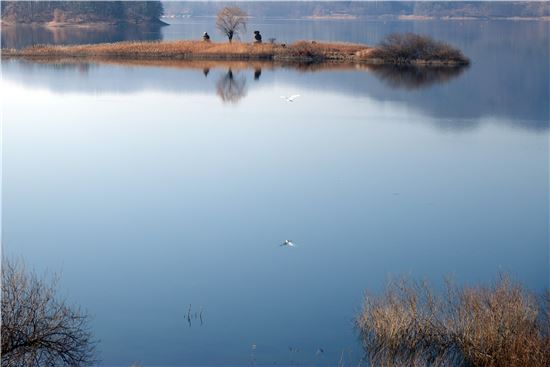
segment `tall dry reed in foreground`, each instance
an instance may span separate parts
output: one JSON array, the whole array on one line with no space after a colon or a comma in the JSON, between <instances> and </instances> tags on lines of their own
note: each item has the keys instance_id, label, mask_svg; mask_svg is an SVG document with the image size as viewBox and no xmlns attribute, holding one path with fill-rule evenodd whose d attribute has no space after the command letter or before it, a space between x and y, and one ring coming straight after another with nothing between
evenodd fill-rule
<instances>
[{"instance_id":1,"label":"tall dry reed in foreground","mask_svg":"<svg viewBox=\"0 0 550 367\"><path fill-rule=\"evenodd\" d=\"M435 293L427 283L419 283L403 279L389 284L382 296L366 297L363 309L356 321L367 358L372 366L419 366L510 367L541 367L550 365L550 328L549 319L550 293L546 293L542 299L507 277L500 277L496 283L490 286L459 287L448 282L444 293Z\"/></svg>"}]
</instances>

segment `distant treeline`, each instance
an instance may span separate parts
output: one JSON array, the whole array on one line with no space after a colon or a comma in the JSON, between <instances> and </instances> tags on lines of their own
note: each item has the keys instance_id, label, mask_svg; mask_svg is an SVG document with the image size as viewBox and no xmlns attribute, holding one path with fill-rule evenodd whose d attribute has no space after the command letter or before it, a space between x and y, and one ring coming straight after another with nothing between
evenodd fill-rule
<instances>
[{"instance_id":1,"label":"distant treeline","mask_svg":"<svg viewBox=\"0 0 550 367\"><path fill-rule=\"evenodd\" d=\"M291 18L317 17L322 18L386 18L409 17L497 19L502 18L535 18L550 17L550 2L546 1L531 2L491 1L480 2L470 1L436 1L432 2L424 1L263 1L236 1L230 2L196 1L166 2L156 1L1 1L1 18L4 23L58 23L79 24L102 23L129 23L140 24L160 23L159 18L164 14L168 16L215 16L220 9L229 5L238 6L254 17Z\"/></svg>"},{"instance_id":2,"label":"distant treeline","mask_svg":"<svg viewBox=\"0 0 550 367\"><path fill-rule=\"evenodd\" d=\"M159 1L1 1L1 18L4 23L64 23L75 24L108 23L112 24L123 23L145 24L150 23L158 23L163 13L163 4Z\"/></svg>"},{"instance_id":3,"label":"distant treeline","mask_svg":"<svg viewBox=\"0 0 550 367\"><path fill-rule=\"evenodd\" d=\"M497 2L487 1L483 2L469 1L437 1L433 2L423 1L315 1L271 1L265 2L249 1L218 2L204 1L190 1L174 2L164 1L165 15L170 16L214 16L220 9L229 4L238 6L254 17L294 18L315 17L347 17L370 18L410 16L441 18L509 18L513 17L530 18L550 17L550 2L545 1L533 2Z\"/></svg>"}]
</instances>

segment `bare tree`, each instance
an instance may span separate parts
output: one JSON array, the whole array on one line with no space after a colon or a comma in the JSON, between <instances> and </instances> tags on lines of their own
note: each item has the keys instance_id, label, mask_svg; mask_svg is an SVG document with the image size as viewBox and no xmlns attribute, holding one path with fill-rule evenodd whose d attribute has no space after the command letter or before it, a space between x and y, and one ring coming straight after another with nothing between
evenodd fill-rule
<instances>
[{"instance_id":1,"label":"bare tree","mask_svg":"<svg viewBox=\"0 0 550 367\"><path fill-rule=\"evenodd\" d=\"M1 337L2 367L76 366L85 366L94 363L95 345L88 324L88 316L76 308L70 307L56 295L57 276L53 277L51 281L40 279L35 272L28 272L23 263L2 259Z\"/></svg>"},{"instance_id":2,"label":"bare tree","mask_svg":"<svg viewBox=\"0 0 550 367\"><path fill-rule=\"evenodd\" d=\"M216 26L220 32L227 36L230 43L231 43L234 36L239 34L242 31L246 31L246 27L247 13L237 7L225 7L218 13L216 22Z\"/></svg>"}]
</instances>

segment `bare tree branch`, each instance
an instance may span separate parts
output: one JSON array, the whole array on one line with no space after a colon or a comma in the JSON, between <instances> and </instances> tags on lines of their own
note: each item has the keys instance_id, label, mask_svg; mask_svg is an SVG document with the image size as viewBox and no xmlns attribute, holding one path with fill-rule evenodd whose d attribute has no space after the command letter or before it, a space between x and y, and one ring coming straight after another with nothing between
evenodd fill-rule
<instances>
[{"instance_id":1,"label":"bare tree branch","mask_svg":"<svg viewBox=\"0 0 550 367\"><path fill-rule=\"evenodd\" d=\"M89 317L79 309L70 307L56 296L56 289L58 277L54 277L50 282L41 279L33 272L27 271L23 263L10 261L3 258L2 262L1 339L2 367L77 366L84 366L93 364L95 355L95 344L88 326Z\"/></svg>"},{"instance_id":2,"label":"bare tree branch","mask_svg":"<svg viewBox=\"0 0 550 367\"><path fill-rule=\"evenodd\" d=\"M227 36L230 43L232 42L233 37L243 31L246 31L246 27L247 13L237 7L225 7L218 13L216 22L216 26L220 32Z\"/></svg>"}]
</instances>

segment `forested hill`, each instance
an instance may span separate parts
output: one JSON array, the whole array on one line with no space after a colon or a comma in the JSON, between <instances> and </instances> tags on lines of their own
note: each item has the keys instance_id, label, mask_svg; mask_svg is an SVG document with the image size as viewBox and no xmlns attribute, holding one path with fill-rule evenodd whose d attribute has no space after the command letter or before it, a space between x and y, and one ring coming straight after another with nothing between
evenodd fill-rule
<instances>
[{"instance_id":1,"label":"forested hill","mask_svg":"<svg viewBox=\"0 0 550 367\"><path fill-rule=\"evenodd\" d=\"M32 24L74 24L79 25L102 24L116 24L123 23L142 24L161 23L160 18L163 13L163 4L159 1L36 1L1 1L1 18L3 23Z\"/></svg>"},{"instance_id":2,"label":"forested hill","mask_svg":"<svg viewBox=\"0 0 550 367\"><path fill-rule=\"evenodd\" d=\"M514 18L550 18L550 1L544 1L235 1L229 2L219 1L163 1L166 16L175 18L193 16L214 16L220 9L229 4L239 6L253 17L294 18L403 18L411 17L444 19L449 18L499 19Z\"/></svg>"}]
</instances>

